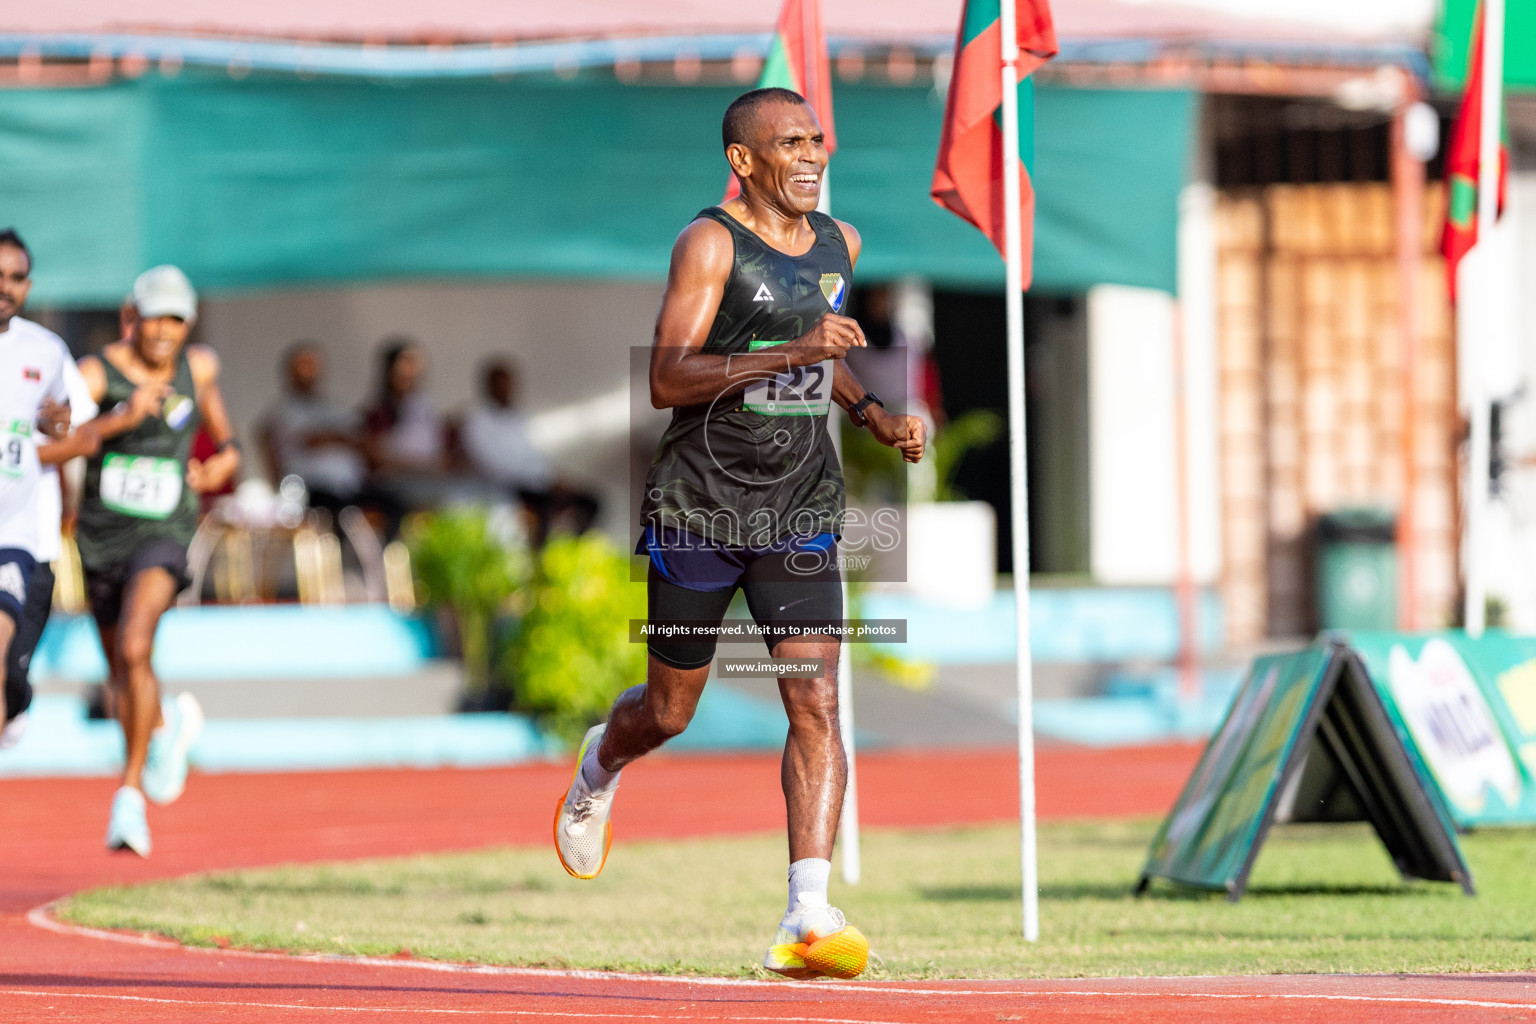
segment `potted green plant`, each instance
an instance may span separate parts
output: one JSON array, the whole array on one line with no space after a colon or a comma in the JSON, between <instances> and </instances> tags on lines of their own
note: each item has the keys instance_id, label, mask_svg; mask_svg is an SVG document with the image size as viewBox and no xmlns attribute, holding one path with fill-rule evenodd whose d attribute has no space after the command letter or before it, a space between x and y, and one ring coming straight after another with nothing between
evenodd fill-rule
<instances>
[{"instance_id":1,"label":"potted green plant","mask_svg":"<svg viewBox=\"0 0 1536 1024\"><path fill-rule=\"evenodd\" d=\"M620 691L645 681L646 644L630 642L630 621L647 617L645 584L631 582L629 558L602 534L591 532L580 536L559 536L546 544L539 556L530 589L528 605L514 638L502 658L503 671L512 679L517 706L538 715L541 729L574 744L589 726L601 720Z\"/></svg>"},{"instance_id":2,"label":"potted green plant","mask_svg":"<svg viewBox=\"0 0 1536 1024\"><path fill-rule=\"evenodd\" d=\"M529 577L529 555L512 530L498 528L497 517L485 508L469 506L415 514L404 523L403 536L410 551L421 605L450 613L463 661L465 706L485 706L491 690L493 636L497 620Z\"/></svg>"}]
</instances>

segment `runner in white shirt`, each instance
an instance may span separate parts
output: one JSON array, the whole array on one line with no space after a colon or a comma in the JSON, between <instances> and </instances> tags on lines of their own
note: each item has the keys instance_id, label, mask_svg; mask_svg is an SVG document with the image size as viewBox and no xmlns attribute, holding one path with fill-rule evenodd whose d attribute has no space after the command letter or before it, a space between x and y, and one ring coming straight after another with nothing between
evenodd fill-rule
<instances>
[{"instance_id":1,"label":"runner in white shirt","mask_svg":"<svg viewBox=\"0 0 1536 1024\"><path fill-rule=\"evenodd\" d=\"M92 430L82 427L65 439L52 441L38 448L41 467L36 505L38 526L37 565L28 584L26 602L6 661L4 701L9 718L0 734L0 749L16 744L25 730L33 693L29 676L31 661L52 611L56 577L53 565L62 555L62 533L63 498L59 466L74 457L94 454L99 445ZM96 417L98 408L74 360L67 355L62 365L72 423L84 423Z\"/></svg>"},{"instance_id":2,"label":"runner in white shirt","mask_svg":"<svg viewBox=\"0 0 1536 1024\"><path fill-rule=\"evenodd\" d=\"M41 536L37 506L41 477L37 440L40 432L59 438L68 430L69 412L63 365L71 360L61 340L53 333L18 316L30 290L31 255L15 230L0 231L0 650L8 667L9 651L23 617L29 583L37 564ZM2 719L9 723L13 717L8 708Z\"/></svg>"}]
</instances>

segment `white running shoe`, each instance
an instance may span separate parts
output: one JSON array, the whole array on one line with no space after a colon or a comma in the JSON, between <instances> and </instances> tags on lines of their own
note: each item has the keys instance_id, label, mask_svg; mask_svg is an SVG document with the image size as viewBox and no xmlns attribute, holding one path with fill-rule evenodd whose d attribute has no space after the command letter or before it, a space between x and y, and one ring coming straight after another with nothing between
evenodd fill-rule
<instances>
[{"instance_id":1,"label":"white running shoe","mask_svg":"<svg viewBox=\"0 0 1536 1024\"><path fill-rule=\"evenodd\" d=\"M204 715L198 700L191 694L184 691L173 698L163 698L161 707L164 725L152 734L142 778L143 794L157 804L164 805L174 802L184 791L188 770L188 753L203 729Z\"/></svg>"},{"instance_id":2,"label":"white running shoe","mask_svg":"<svg viewBox=\"0 0 1536 1024\"><path fill-rule=\"evenodd\" d=\"M579 879L595 878L604 866L611 844L610 814L617 783L602 792L591 792L581 770L590 751L595 758L597 746L606 730L606 723L588 729L578 753L573 781L557 805L553 831L556 848L561 864L570 875Z\"/></svg>"},{"instance_id":3,"label":"white running shoe","mask_svg":"<svg viewBox=\"0 0 1536 1024\"><path fill-rule=\"evenodd\" d=\"M144 795L138 790L124 785L114 793L105 843L109 850L129 850L146 859L150 854L152 845L146 817L146 807Z\"/></svg>"},{"instance_id":4,"label":"white running shoe","mask_svg":"<svg viewBox=\"0 0 1536 1024\"><path fill-rule=\"evenodd\" d=\"M6 723L0 730L0 750L7 749L15 746L21 739L28 728L29 720L28 712L23 711Z\"/></svg>"},{"instance_id":5,"label":"white running shoe","mask_svg":"<svg viewBox=\"0 0 1536 1024\"><path fill-rule=\"evenodd\" d=\"M765 969L787 977L801 979L822 976L847 979L862 973L868 962L869 942L858 929L849 924L841 911L825 902L802 893L795 909L786 913L765 956L763 965Z\"/></svg>"}]
</instances>

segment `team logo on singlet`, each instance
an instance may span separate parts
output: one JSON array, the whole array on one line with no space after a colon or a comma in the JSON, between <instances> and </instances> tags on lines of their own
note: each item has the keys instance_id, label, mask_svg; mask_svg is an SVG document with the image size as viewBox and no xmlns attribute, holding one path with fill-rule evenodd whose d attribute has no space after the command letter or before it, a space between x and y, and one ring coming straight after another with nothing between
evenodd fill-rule
<instances>
[{"instance_id":1,"label":"team logo on singlet","mask_svg":"<svg viewBox=\"0 0 1536 1024\"><path fill-rule=\"evenodd\" d=\"M822 274L820 281L820 289L824 297L834 312L840 312L843 305L847 290L847 285L841 274L837 273Z\"/></svg>"},{"instance_id":2,"label":"team logo on singlet","mask_svg":"<svg viewBox=\"0 0 1536 1024\"><path fill-rule=\"evenodd\" d=\"M761 283L753 300L755 302L774 302L775 298L766 283Z\"/></svg>"},{"instance_id":3,"label":"team logo on singlet","mask_svg":"<svg viewBox=\"0 0 1536 1024\"><path fill-rule=\"evenodd\" d=\"M35 382L40 382L42 378L41 371L36 368L28 367L24 369L24 380Z\"/></svg>"},{"instance_id":4,"label":"team logo on singlet","mask_svg":"<svg viewBox=\"0 0 1536 1024\"><path fill-rule=\"evenodd\" d=\"M166 422L172 429L179 430L184 426L194 411L194 403L189 397L173 393L166 398L163 405L163 415Z\"/></svg>"}]
</instances>

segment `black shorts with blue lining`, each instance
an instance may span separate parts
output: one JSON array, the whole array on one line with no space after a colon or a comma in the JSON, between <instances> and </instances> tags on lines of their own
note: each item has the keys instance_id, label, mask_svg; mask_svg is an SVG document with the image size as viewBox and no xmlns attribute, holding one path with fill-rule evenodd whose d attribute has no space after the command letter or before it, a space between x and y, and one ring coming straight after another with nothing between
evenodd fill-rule
<instances>
[{"instance_id":1,"label":"black shorts with blue lining","mask_svg":"<svg viewBox=\"0 0 1536 1024\"><path fill-rule=\"evenodd\" d=\"M637 553L648 555L648 621L654 626L672 623L721 623L738 587L743 592L750 613L761 630L770 655L784 639L818 633L842 625L843 605L835 536L830 533L788 538L764 548L733 547L716 544L674 528L648 526L637 545ZM669 666L686 670L704 667L714 658L718 641L712 636L681 639L656 637L648 641L648 653Z\"/></svg>"}]
</instances>

